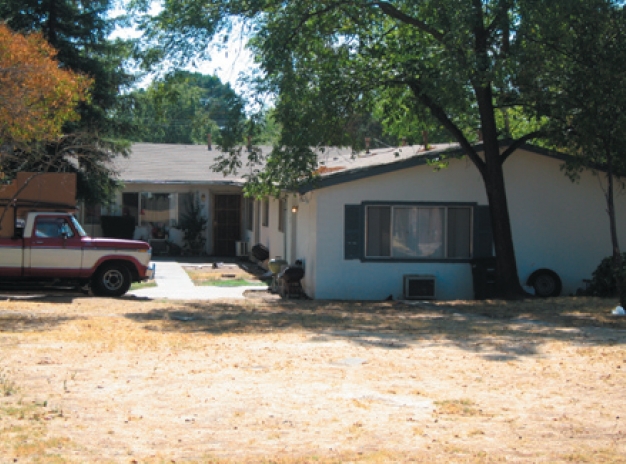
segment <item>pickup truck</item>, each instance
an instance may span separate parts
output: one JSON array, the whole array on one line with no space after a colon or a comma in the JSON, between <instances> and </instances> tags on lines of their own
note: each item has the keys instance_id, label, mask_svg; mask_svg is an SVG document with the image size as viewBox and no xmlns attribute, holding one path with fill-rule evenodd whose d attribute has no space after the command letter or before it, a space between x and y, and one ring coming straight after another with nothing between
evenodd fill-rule
<instances>
[{"instance_id":1,"label":"pickup truck","mask_svg":"<svg viewBox=\"0 0 626 464\"><path fill-rule=\"evenodd\" d=\"M75 285L92 291L96 296L114 297L121 296L127 292L132 282L147 280L153 276L154 268L150 266L151 248L149 244L142 241L89 237L73 215L65 212L28 212L25 218L16 221L14 234L10 237L0 238L0 282L25 283L32 285L46 284Z\"/></svg>"}]
</instances>

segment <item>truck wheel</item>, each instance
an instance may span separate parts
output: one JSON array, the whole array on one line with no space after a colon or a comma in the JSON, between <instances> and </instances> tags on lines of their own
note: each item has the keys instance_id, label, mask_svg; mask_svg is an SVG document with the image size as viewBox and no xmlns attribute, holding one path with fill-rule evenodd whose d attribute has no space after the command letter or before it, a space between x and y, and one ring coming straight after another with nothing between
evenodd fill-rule
<instances>
[{"instance_id":1,"label":"truck wheel","mask_svg":"<svg viewBox=\"0 0 626 464\"><path fill-rule=\"evenodd\" d=\"M130 287L131 283L131 276L129 270L122 264L111 263L102 265L95 274L92 285L92 290L95 295L106 297L115 297L124 295Z\"/></svg>"},{"instance_id":2,"label":"truck wheel","mask_svg":"<svg viewBox=\"0 0 626 464\"><path fill-rule=\"evenodd\" d=\"M531 274L527 283L535 289L535 295L543 298L560 296L562 288L562 282L558 275L553 271L549 269L539 269Z\"/></svg>"}]
</instances>

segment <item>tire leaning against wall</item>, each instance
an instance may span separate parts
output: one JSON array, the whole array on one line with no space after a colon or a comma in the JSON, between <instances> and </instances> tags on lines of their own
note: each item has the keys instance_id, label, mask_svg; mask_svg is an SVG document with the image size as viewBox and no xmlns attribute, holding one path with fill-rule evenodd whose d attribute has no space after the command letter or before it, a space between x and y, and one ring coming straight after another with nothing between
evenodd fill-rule
<instances>
[{"instance_id":1,"label":"tire leaning against wall","mask_svg":"<svg viewBox=\"0 0 626 464\"><path fill-rule=\"evenodd\" d=\"M527 281L527 285L533 287L535 291L535 295L542 298L555 297L560 295L562 290L562 282L557 273L549 269L543 268L535 271L530 275Z\"/></svg>"}]
</instances>

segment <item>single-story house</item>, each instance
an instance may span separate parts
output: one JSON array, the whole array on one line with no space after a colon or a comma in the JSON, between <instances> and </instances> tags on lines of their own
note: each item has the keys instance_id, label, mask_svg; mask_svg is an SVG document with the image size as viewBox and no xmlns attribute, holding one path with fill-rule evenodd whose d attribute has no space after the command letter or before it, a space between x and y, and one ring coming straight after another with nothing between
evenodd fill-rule
<instances>
[{"instance_id":1,"label":"single-story house","mask_svg":"<svg viewBox=\"0 0 626 464\"><path fill-rule=\"evenodd\" d=\"M221 152L203 145L134 144L129 158L118 159L116 167L124 187L109 208L83 208L80 218L91 236L102 235L100 214L133 217L135 237L149 240L157 252L167 232L171 241L190 203L195 201L207 222L204 253L213 257L247 256L256 243L268 247L270 258L281 258L292 264L299 259L306 269L302 283L307 296L318 299L350 299L369 300L413 298L462 299L485 296L485 286L476 286L476 277L489 283L488 265L493 254L485 186L476 168L465 156L450 156L446 168L436 169L429 161L459 153L457 145L422 146L376 149L354 156L349 149L329 148L319 154L320 180L298 192L286 192L281 199L256 200L242 197L245 168L236 175L225 176L210 169ZM606 184L603 173L583 172L577 182L571 182L562 169L565 157L527 144L507 159L504 170L519 276L525 286L539 274L547 291L570 295L583 286L603 257L612 254L603 188ZM626 243L626 194L619 186L615 201L620 243Z\"/></svg>"},{"instance_id":2,"label":"single-story house","mask_svg":"<svg viewBox=\"0 0 626 464\"><path fill-rule=\"evenodd\" d=\"M133 237L151 242L156 253L163 251L165 239L180 243L182 239L182 232L178 228L185 214L189 213L191 205L195 203L208 223L204 232L204 254L223 257L234 256L238 252L245 252L244 222L242 188L244 184L245 167L236 175L225 176L210 169L218 157L225 154L214 147L210 148L206 145L185 145L139 143L133 144L129 158L117 158L114 166L124 187L117 193L112 204L105 207L83 207L80 218L87 232L93 236L103 236L102 216L125 216L133 219L135 227Z\"/></svg>"},{"instance_id":3,"label":"single-story house","mask_svg":"<svg viewBox=\"0 0 626 464\"><path fill-rule=\"evenodd\" d=\"M270 258L280 257L290 263L301 260L305 271L302 284L307 296L317 299L347 299L370 300L414 298L471 299L489 285L489 257L493 254L485 188L479 172L467 157L450 158L448 168L436 169L427 161L439 158L455 148L443 145L427 151L419 145L399 148L379 149L354 157L343 151L326 151L320 158L321 177L317 183L294 193L286 193L283 199L257 202L247 207L246 238L251 243L260 243L269 248ZM603 258L611 254L609 223L603 189L606 185L603 173L583 172L577 182L572 182L562 170L565 157L527 144L510 156L504 165L506 186L519 274L523 286L534 280L550 294L572 294L582 287ZM626 193L620 189L615 200L620 242L626 245Z\"/></svg>"}]
</instances>

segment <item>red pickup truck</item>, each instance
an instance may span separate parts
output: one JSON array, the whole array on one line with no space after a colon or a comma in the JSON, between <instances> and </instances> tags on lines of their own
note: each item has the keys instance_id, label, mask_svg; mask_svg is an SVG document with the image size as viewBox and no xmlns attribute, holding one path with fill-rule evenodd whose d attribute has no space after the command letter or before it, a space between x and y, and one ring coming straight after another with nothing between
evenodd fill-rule
<instances>
[{"instance_id":1,"label":"red pickup truck","mask_svg":"<svg viewBox=\"0 0 626 464\"><path fill-rule=\"evenodd\" d=\"M127 292L132 282L147 280L153 276L155 268L150 266L151 248L148 243L141 241L89 237L73 215L61 212L29 212L23 220L18 220L12 237L0 238L0 282L22 282L32 284L67 284L90 288L95 295L110 297L121 296Z\"/></svg>"}]
</instances>

